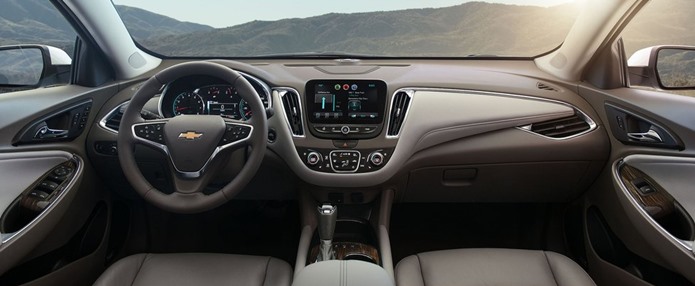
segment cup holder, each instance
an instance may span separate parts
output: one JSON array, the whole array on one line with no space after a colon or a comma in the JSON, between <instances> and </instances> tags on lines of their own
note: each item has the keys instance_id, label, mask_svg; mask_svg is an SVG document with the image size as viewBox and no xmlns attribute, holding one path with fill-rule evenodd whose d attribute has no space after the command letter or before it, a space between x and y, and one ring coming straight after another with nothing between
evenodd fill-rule
<instances>
[{"instance_id":1,"label":"cup holder","mask_svg":"<svg viewBox=\"0 0 695 286\"><path fill-rule=\"evenodd\" d=\"M371 226L367 221L344 219L339 219L336 225L333 242L333 249L337 260L357 260L380 265L381 261L378 252L375 234ZM318 233L315 233L313 240L313 246L310 250L308 258L309 263L315 262L319 252L319 240Z\"/></svg>"},{"instance_id":2,"label":"cup holder","mask_svg":"<svg viewBox=\"0 0 695 286\"><path fill-rule=\"evenodd\" d=\"M371 263L379 265L381 263L378 251L374 246L366 244L354 242L333 242L333 248L336 260L357 260ZM309 261L313 262L317 259L319 251L318 245L312 248L309 257Z\"/></svg>"}]
</instances>

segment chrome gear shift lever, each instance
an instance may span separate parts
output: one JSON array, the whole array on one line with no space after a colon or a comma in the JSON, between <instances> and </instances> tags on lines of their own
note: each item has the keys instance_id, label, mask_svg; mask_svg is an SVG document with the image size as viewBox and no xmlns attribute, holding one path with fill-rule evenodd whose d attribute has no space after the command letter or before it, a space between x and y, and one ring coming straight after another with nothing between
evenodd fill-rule
<instances>
[{"instance_id":1,"label":"chrome gear shift lever","mask_svg":"<svg viewBox=\"0 0 695 286\"><path fill-rule=\"evenodd\" d=\"M333 248L332 242L336 224L337 216L337 206L327 203L318 206L318 231L320 240L319 253L317 258L317 262L335 259L335 254Z\"/></svg>"}]
</instances>

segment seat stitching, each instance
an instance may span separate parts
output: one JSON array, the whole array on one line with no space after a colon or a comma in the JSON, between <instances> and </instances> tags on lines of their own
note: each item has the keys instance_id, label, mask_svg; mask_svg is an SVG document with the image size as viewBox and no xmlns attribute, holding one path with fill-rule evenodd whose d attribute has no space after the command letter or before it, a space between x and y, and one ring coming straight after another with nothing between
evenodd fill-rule
<instances>
[{"instance_id":1,"label":"seat stitching","mask_svg":"<svg viewBox=\"0 0 695 286\"><path fill-rule=\"evenodd\" d=\"M545 258L547 264L550 270L552 277L555 282L556 283L554 284L559 286L559 283L557 279L556 278L555 274L553 270L553 268L545 251L542 251L543 254Z\"/></svg>"},{"instance_id":2,"label":"seat stitching","mask_svg":"<svg viewBox=\"0 0 695 286\"><path fill-rule=\"evenodd\" d=\"M418 266L420 270L421 277L422 283L423 286L426 286L426 282L425 281L423 269L420 260L419 254L416 254L415 256L417 260Z\"/></svg>"},{"instance_id":3,"label":"seat stitching","mask_svg":"<svg viewBox=\"0 0 695 286\"><path fill-rule=\"evenodd\" d=\"M265 275L263 276L263 280L261 284L259 285L265 285L269 271L268 271L271 258L272 257L267 257L267 259L265 269Z\"/></svg>"},{"instance_id":4,"label":"seat stitching","mask_svg":"<svg viewBox=\"0 0 695 286\"><path fill-rule=\"evenodd\" d=\"M147 259L150 254L148 253L147 253L140 262L139 266L130 284L131 286L135 284L134 283L144 264L145 260L147 260Z\"/></svg>"}]
</instances>

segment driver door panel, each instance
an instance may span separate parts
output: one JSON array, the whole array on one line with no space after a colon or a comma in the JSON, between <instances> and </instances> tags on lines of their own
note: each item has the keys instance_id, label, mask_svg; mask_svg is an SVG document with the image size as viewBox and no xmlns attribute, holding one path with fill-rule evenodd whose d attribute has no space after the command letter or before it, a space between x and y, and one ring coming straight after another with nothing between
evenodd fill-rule
<instances>
[{"instance_id":1,"label":"driver door panel","mask_svg":"<svg viewBox=\"0 0 695 286\"><path fill-rule=\"evenodd\" d=\"M118 84L97 88L91 88L69 85L4 94L0 99L0 128L0 162L0 212L2 216L0 231L2 238L0 249L0 285L65 285L88 284L93 278L75 274L76 269L99 268L93 272L87 271L83 273L98 273L104 264L107 245L110 199L105 187L95 173L87 157L86 138L96 121L96 114L106 100L119 90ZM57 122L70 128L74 115L77 120L76 127L84 123L84 128L69 129L69 136L47 140L16 140L27 134L34 138L37 124L49 121ZM56 168L67 164L71 167L66 178L61 178L54 175ZM48 198L46 201L28 199L33 197Z\"/></svg>"}]
</instances>

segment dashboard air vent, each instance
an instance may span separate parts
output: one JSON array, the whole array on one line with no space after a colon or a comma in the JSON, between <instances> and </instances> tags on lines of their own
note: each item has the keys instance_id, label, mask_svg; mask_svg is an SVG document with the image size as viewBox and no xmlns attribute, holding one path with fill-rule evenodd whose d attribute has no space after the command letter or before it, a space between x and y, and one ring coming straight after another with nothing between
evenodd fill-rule
<instances>
[{"instance_id":1,"label":"dashboard air vent","mask_svg":"<svg viewBox=\"0 0 695 286\"><path fill-rule=\"evenodd\" d=\"M575 115L568 117L546 121L545 122L535 123L530 126L530 131L540 134L547 137L556 138L567 138L582 133L592 128L587 121L577 114L575 112Z\"/></svg>"},{"instance_id":2,"label":"dashboard air vent","mask_svg":"<svg viewBox=\"0 0 695 286\"><path fill-rule=\"evenodd\" d=\"M558 89L554 87L549 85L542 82L538 82L537 84L537 88L543 90L551 91L556 92L558 92Z\"/></svg>"},{"instance_id":3,"label":"dashboard air vent","mask_svg":"<svg viewBox=\"0 0 695 286\"><path fill-rule=\"evenodd\" d=\"M302 122L301 106L299 96L295 91L286 90L281 93L281 97L286 118L294 136L303 136L304 132Z\"/></svg>"},{"instance_id":4,"label":"dashboard air vent","mask_svg":"<svg viewBox=\"0 0 695 286\"><path fill-rule=\"evenodd\" d=\"M103 118L101 122L103 127L109 129L113 131L118 132L121 120L123 116L124 112L128 105L128 102L127 102L120 105L110 112L107 116Z\"/></svg>"},{"instance_id":5,"label":"dashboard air vent","mask_svg":"<svg viewBox=\"0 0 695 286\"><path fill-rule=\"evenodd\" d=\"M398 136L400 132L401 127L405 118L411 99L411 95L406 92L401 91L401 92L396 93L393 99L391 108L389 116L389 124L387 132L387 136Z\"/></svg>"}]
</instances>

